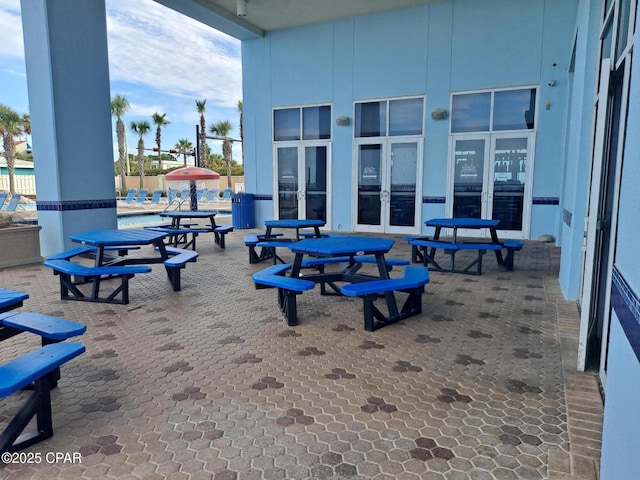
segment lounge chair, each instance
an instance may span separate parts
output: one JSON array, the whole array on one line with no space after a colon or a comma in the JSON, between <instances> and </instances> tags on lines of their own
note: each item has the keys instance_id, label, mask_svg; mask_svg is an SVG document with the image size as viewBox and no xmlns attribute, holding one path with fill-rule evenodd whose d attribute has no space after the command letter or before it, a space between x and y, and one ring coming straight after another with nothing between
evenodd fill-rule
<instances>
[{"instance_id":1,"label":"lounge chair","mask_svg":"<svg viewBox=\"0 0 640 480\"><path fill-rule=\"evenodd\" d=\"M5 210L5 211L14 212L18 206L19 202L20 202L21 194L17 193L14 193L11 198Z\"/></svg>"},{"instance_id":2,"label":"lounge chair","mask_svg":"<svg viewBox=\"0 0 640 480\"><path fill-rule=\"evenodd\" d=\"M141 188L139 192L134 202L133 201L134 206L143 206L145 203L148 191L149 190L145 188Z\"/></svg>"},{"instance_id":3,"label":"lounge chair","mask_svg":"<svg viewBox=\"0 0 640 480\"><path fill-rule=\"evenodd\" d=\"M207 191L204 201L207 202L214 202L218 200L219 198L219 190L218 188L214 188Z\"/></svg>"},{"instance_id":4,"label":"lounge chair","mask_svg":"<svg viewBox=\"0 0 640 480\"><path fill-rule=\"evenodd\" d=\"M161 199L163 193L161 189L156 189L155 191L154 189L152 196L149 200L150 201L144 205L149 206L158 205Z\"/></svg>"},{"instance_id":5,"label":"lounge chair","mask_svg":"<svg viewBox=\"0 0 640 480\"><path fill-rule=\"evenodd\" d=\"M231 188L226 188L223 192L222 197L221 195L221 200L225 200L229 201L231 200L232 190Z\"/></svg>"},{"instance_id":6,"label":"lounge chair","mask_svg":"<svg viewBox=\"0 0 640 480\"><path fill-rule=\"evenodd\" d=\"M2 210L2 206L3 208L5 202L8 195L8 193L4 192L0 192L0 210Z\"/></svg>"},{"instance_id":7,"label":"lounge chair","mask_svg":"<svg viewBox=\"0 0 640 480\"><path fill-rule=\"evenodd\" d=\"M137 190L136 188L132 188L128 190L126 197L122 200L125 204L129 205L134 201Z\"/></svg>"}]
</instances>

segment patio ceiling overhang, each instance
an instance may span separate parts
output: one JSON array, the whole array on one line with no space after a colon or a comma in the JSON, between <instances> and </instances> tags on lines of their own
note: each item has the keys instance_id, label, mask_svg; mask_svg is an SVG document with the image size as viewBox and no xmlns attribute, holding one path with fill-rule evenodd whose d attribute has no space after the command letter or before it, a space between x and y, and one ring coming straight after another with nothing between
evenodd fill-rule
<instances>
[{"instance_id":1,"label":"patio ceiling overhang","mask_svg":"<svg viewBox=\"0 0 640 480\"><path fill-rule=\"evenodd\" d=\"M158 3L197 20L238 39L243 40L264 36L265 32L333 20L337 19L441 2L442 0L278 0L246 0L246 16L237 16L237 0L154 0Z\"/></svg>"}]
</instances>

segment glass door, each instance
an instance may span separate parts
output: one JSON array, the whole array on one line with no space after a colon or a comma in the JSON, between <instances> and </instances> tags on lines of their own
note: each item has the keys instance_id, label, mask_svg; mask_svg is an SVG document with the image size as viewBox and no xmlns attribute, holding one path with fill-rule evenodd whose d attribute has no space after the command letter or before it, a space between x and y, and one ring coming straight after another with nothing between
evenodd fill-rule
<instances>
[{"instance_id":1,"label":"glass door","mask_svg":"<svg viewBox=\"0 0 640 480\"><path fill-rule=\"evenodd\" d=\"M299 210L298 206L299 202L298 192L299 178L299 172L298 165L299 163L298 146L283 146L276 149L277 177L277 210L279 219L295 219L299 218Z\"/></svg>"},{"instance_id":2,"label":"glass door","mask_svg":"<svg viewBox=\"0 0 640 480\"><path fill-rule=\"evenodd\" d=\"M277 213L279 219L319 219L327 222L328 204L327 186L329 158L329 143L305 146L298 145L278 146L275 155L277 167Z\"/></svg>"},{"instance_id":3,"label":"glass door","mask_svg":"<svg viewBox=\"0 0 640 480\"><path fill-rule=\"evenodd\" d=\"M358 145L357 157L358 161L357 170L358 185L357 190L357 215L356 219L358 230L385 233L413 233L419 222L419 200L417 181L418 162L421 154L419 142L413 140L392 139L384 142L362 143Z\"/></svg>"},{"instance_id":4,"label":"glass door","mask_svg":"<svg viewBox=\"0 0 640 480\"><path fill-rule=\"evenodd\" d=\"M531 198L531 165L533 138L532 133L510 134L467 135L454 137L452 141L452 158L451 165L452 191L449 197L449 210L454 218L483 218L500 220L498 227L501 238L525 238L528 232ZM460 235L475 236L486 233L475 230L469 231L459 230Z\"/></svg>"},{"instance_id":5,"label":"glass door","mask_svg":"<svg viewBox=\"0 0 640 480\"><path fill-rule=\"evenodd\" d=\"M488 148L489 140L487 135L453 139L453 174L452 217L457 218L486 218L485 193L486 166L490 163L485 161L489 155Z\"/></svg>"},{"instance_id":6,"label":"glass door","mask_svg":"<svg viewBox=\"0 0 640 480\"><path fill-rule=\"evenodd\" d=\"M305 203L304 214L301 218L308 219L318 219L327 222L327 188L329 148L328 145L320 145L316 146L306 146L304 150L304 189L301 193Z\"/></svg>"},{"instance_id":7,"label":"glass door","mask_svg":"<svg viewBox=\"0 0 640 480\"><path fill-rule=\"evenodd\" d=\"M382 182L382 177L383 159L384 151L382 142L359 144L357 148L357 175L356 222L359 231L382 232L382 203L383 199Z\"/></svg>"},{"instance_id":8,"label":"glass door","mask_svg":"<svg viewBox=\"0 0 640 480\"><path fill-rule=\"evenodd\" d=\"M527 238L530 213L530 175L531 167L529 166L532 155L531 149L533 144L532 138L533 134L501 134L492 136L492 154L491 171L489 175L491 181L487 197L487 206L488 218L500 220L498 228L502 237L509 238ZM528 197L529 201L524 200Z\"/></svg>"},{"instance_id":9,"label":"glass door","mask_svg":"<svg viewBox=\"0 0 640 480\"><path fill-rule=\"evenodd\" d=\"M331 175L331 107L326 105L277 108L273 110L273 129L274 191L278 192L274 197L274 216L279 219L319 219L325 222L327 228L331 228L331 196L329 179Z\"/></svg>"},{"instance_id":10,"label":"glass door","mask_svg":"<svg viewBox=\"0 0 640 480\"><path fill-rule=\"evenodd\" d=\"M389 141L390 146L389 150L390 155L387 161L387 172L388 186L383 192L384 217L385 232L392 233L412 233L421 220L418 216L421 199L418 194L417 181L418 163L420 156L420 144L414 140L403 140L395 138Z\"/></svg>"}]
</instances>

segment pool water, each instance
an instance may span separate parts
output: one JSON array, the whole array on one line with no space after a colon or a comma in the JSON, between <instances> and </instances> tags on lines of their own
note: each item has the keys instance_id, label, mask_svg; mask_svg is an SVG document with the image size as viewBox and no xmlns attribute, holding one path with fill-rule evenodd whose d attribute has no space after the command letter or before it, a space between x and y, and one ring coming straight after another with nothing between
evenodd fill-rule
<instances>
[{"instance_id":1,"label":"pool water","mask_svg":"<svg viewBox=\"0 0 640 480\"><path fill-rule=\"evenodd\" d=\"M137 226L141 226L155 224L167 223L167 219L162 217L158 214L153 214L141 214L119 215L117 221L118 228L125 228ZM221 212L216 215L216 218L221 218L230 216L230 214L225 212Z\"/></svg>"},{"instance_id":2,"label":"pool water","mask_svg":"<svg viewBox=\"0 0 640 480\"><path fill-rule=\"evenodd\" d=\"M166 222L160 215L156 214L136 214L134 215L126 215L118 216L117 221L118 228L128 227L136 225L141 225L158 224Z\"/></svg>"}]
</instances>

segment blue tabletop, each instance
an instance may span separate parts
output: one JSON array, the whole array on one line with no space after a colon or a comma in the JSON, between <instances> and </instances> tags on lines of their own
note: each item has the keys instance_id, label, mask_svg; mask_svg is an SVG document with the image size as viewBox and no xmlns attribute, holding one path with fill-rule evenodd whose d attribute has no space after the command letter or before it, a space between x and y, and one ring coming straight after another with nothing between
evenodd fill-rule
<instances>
[{"instance_id":1,"label":"blue tabletop","mask_svg":"<svg viewBox=\"0 0 640 480\"><path fill-rule=\"evenodd\" d=\"M489 219L467 218L436 218L425 221L426 226L434 227L457 228L489 228L497 226L500 220Z\"/></svg>"},{"instance_id":2,"label":"blue tabletop","mask_svg":"<svg viewBox=\"0 0 640 480\"><path fill-rule=\"evenodd\" d=\"M142 229L137 229L117 230L96 230L75 234L69 237L72 241L94 246L143 245L151 244L161 240L166 236L166 232Z\"/></svg>"},{"instance_id":3,"label":"blue tabletop","mask_svg":"<svg viewBox=\"0 0 640 480\"><path fill-rule=\"evenodd\" d=\"M325 225L325 222L321 220L291 219L283 219L281 220L266 220L264 224L268 227L283 228L300 228L321 227Z\"/></svg>"},{"instance_id":4,"label":"blue tabletop","mask_svg":"<svg viewBox=\"0 0 640 480\"><path fill-rule=\"evenodd\" d=\"M0 288L0 310L4 310L15 305L15 306L19 306L25 300L29 298L29 295L25 293L6 289Z\"/></svg>"},{"instance_id":5,"label":"blue tabletop","mask_svg":"<svg viewBox=\"0 0 640 480\"><path fill-rule=\"evenodd\" d=\"M394 244L394 240L382 238L354 236L338 236L334 237L314 238L306 239L292 243L290 247L291 252L300 253L308 253L331 256L346 255L362 255L388 252Z\"/></svg>"},{"instance_id":6,"label":"blue tabletop","mask_svg":"<svg viewBox=\"0 0 640 480\"><path fill-rule=\"evenodd\" d=\"M195 211L178 211L160 212L159 215L163 217L176 218L210 218L216 215L216 212L212 211L200 210Z\"/></svg>"}]
</instances>

